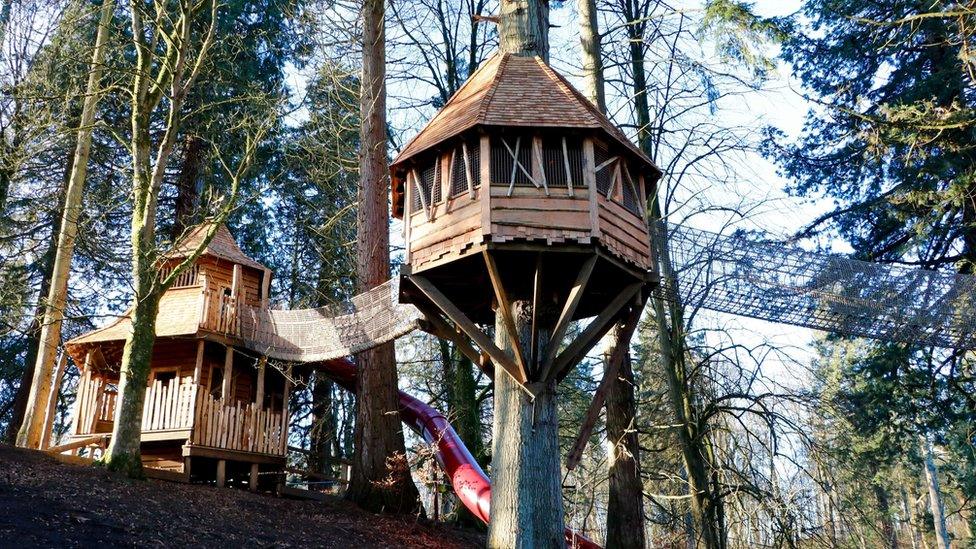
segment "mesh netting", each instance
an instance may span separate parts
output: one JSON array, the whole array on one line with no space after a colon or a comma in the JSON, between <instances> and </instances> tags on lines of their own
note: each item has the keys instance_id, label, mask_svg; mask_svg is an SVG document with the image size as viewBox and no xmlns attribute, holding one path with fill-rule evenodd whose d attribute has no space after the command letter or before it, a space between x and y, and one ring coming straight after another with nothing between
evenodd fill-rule
<instances>
[{"instance_id":1,"label":"mesh netting","mask_svg":"<svg viewBox=\"0 0 976 549\"><path fill-rule=\"evenodd\" d=\"M667 242L676 283L667 284L658 291L666 298L679 299L688 307L695 307L859 337L960 349L976 349L976 323L972 307L976 300L976 277L900 266L859 261L839 256L810 252L765 241L746 234L721 235L677 225L659 223L653 228L658 242Z\"/></svg>"},{"instance_id":2,"label":"mesh netting","mask_svg":"<svg viewBox=\"0 0 976 549\"><path fill-rule=\"evenodd\" d=\"M239 333L249 349L279 360L306 362L324 361L351 355L396 339L418 328L422 315L414 306L398 303L399 279L395 278L355 297L350 301L322 308L289 310L270 310L245 306L241 308Z\"/></svg>"}]
</instances>

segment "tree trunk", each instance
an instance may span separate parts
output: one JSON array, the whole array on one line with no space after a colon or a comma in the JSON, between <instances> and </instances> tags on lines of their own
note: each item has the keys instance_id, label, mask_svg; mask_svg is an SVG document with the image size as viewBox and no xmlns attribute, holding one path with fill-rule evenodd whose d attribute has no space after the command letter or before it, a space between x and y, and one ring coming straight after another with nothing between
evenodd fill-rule
<instances>
[{"instance_id":1,"label":"tree trunk","mask_svg":"<svg viewBox=\"0 0 976 549\"><path fill-rule=\"evenodd\" d=\"M364 509L394 513L415 513L419 508L419 494L410 475L398 409L397 374L393 343L388 343L356 355L359 369L355 434L356 455L348 497ZM363 50L360 106L362 126L361 131L360 180L358 208L357 274L359 291L366 291L389 279L389 238L387 200L389 189L387 168L384 0L365 0L363 7Z\"/></svg>"},{"instance_id":2,"label":"tree trunk","mask_svg":"<svg viewBox=\"0 0 976 549\"><path fill-rule=\"evenodd\" d=\"M45 310L45 303L50 290L61 223L62 209L53 209L51 213L51 233L48 247L44 254L40 289L33 319L27 334L27 345L21 378L12 407L11 416L4 439L7 443L14 444L24 419L41 341L41 328ZM68 155L61 188L58 194L58 204L63 204L67 186L73 169L74 153Z\"/></svg>"},{"instance_id":3,"label":"tree trunk","mask_svg":"<svg viewBox=\"0 0 976 549\"><path fill-rule=\"evenodd\" d=\"M548 31L549 23L548 10L548 0L504 0L500 2L498 31L500 51L525 56L540 56L547 64L549 59L549 48Z\"/></svg>"},{"instance_id":4,"label":"tree trunk","mask_svg":"<svg viewBox=\"0 0 976 549\"><path fill-rule=\"evenodd\" d=\"M118 404L111 440L105 460L106 467L111 470L118 471L135 478L142 476L141 448L141 421L143 414L144 400L150 369L155 336L155 326L159 300L158 296L151 296L146 299L138 299L138 291L132 318L132 332L126 340L123 352L120 380L118 390L119 395Z\"/></svg>"},{"instance_id":5,"label":"tree trunk","mask_svg":"<svg viewBox=\"0 0 976 549\"><path fill-rule=\"evenodd\" d=\"M605 89L602 59L602 48L597 16L596 0L578 0L578 7L580 22L580 34L583 68L583 76L586 83L586 95L590 100L602 113L606 113Z\"/></svg>"},{"instance_id":6,"label":"tree trunk","mask_svg":"<svg viewBox=\"0 0 976 549\"><path fill-rule=\"evenodd\" d=\"M886 490L882 486L875 484L873 488L877 503L878 512L880 517L880 530L886 547L893 549L898 549L898 543L897 534L891 510L889 495Z\"/></svg>"},{"instance_id":7,"label":"tree trunk","mask_svg":"<svg viewBox=\"0 0 976 549\"><path fill-rule=\"evenodd\" d=\"M625 353L621 363L616 380L610 385L606 403L607 436L611 445L609 460L609 491L607 517L606 548L642 548L645 544L643 510L642 506L643 494L640 471L639 446L635 424L635 400L632 365L629 353ZM629 345L629 341L616 337L620 330L619 325L611 331L613 346ZM607 352L608 361L615 350L611 347Z\"/></svg>"},{"instance_id":8,"label":"tree trunk","mask_svg":"<svg viewBox=\"0 0 976 549\"><path fill-rule=\"evenodd\" d=\"M491 480L492 484L491 509L487 546L491 548L552 548L565 547L555 380L544 386L533 402L519 384L499 368L495 377ZM531 349L532 304L524 300L511 303L512 312L522 349ZM499 348L514 357L513 342L508 338L503 312L500 308L496 313L495 339ZM541 329L538 335L539 355L544 356L549 333Z\"/></svg>"},{"instance_id":9,"label":"tree trunk","mask_svg":"<svg viewBox=\"0 0 976 549\"><path fill-rule=\"evenodd\" d=\"M18 445L38 449L43 431L51 380L61 336L61 327L68 289L68 281L79 217L81 213L82 197L87 171L91 142L91 134L97 105L101 95L100 82L104 69L103 59L106 46L113 5L112 0L103 0L85 98L83 104L71 176L65 194L65 199L52 278L39 338L41 342L35 365L23 423L18 436Z\"/></svg>"},{"instance_id":10,"label":"tree trunk","mask_svg":"<svg viewBox=\"0 0 976 549\"><path fill-rule=\"evenodd\" d=\"M177 193L174 209L174 222L171 233L171 237L175 242L193 223L194 216L199 200L199 193L197 185L202 157L202 139L196 135L188 135L184 141L184 146L182 163L176 183Z\"/></svg>"},{"instance_id":11,"label":"tree trunk","mask_svg":"<svg viewBox=\"0 0 976 549\"><path fill-rule=\"evenodd\" d=\"M931 511L933 519L936 540L938 549L950 549L950 537L946 526L945 511L938 475L938 471L934 459L931 444L924 436L919 438L925 466L925 474Z\"/></svg>"},{"instance_id":12,"label":"tree trunk","mask_svg":"<svg viewBox=\"0 0 976 549\"><path fill-rule=\"evenodd\" d=\"M337 426L333 408L332 396L333 392L333 382L320 372L316 372L312 388L312 424L310 436L310 449L309 468L317 473L335 474L333 448Z\"/></svg>"}]
</instances>

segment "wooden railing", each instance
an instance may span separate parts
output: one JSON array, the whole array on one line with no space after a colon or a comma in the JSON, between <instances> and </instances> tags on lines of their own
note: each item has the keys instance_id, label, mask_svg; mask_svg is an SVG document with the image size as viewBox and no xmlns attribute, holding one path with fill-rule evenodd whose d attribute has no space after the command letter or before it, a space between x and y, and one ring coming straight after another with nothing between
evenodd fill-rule
<instances>
[{"instance_id":1,"label":"wooden railing","mask_svg":"<svg viewBox=\"0 0 976 549\"><path fill-rule=\"evenodd\" d=\"M200 393L197 417L193 434L192 443L196 445L272 455L285 455L287 438L287 418L283 413L261 408L254 403L244 403L238 402L232 406L225 406L222 400L216 399L208 394Z\"/></svg>"},{"instance_id":2,"label":"wooden railing","mask_svg":"<svg viewBox=\"0 0 976 549\"><path fill-rule=\"evenodd\" d=\"M187 268L177 276L170 288L178 288L199 285L199 277L200 269L199 265L195 264ZM160 272L160 279L164 278L172 272L173 267L164 267Z\"/></svg>"},{"instance_id":3,"label":"wooden railing","mask_svg":"<svg viewBox=\"0 0 976 549\"><path fill-rule=\"evenodd\" d=\"M90 370L86 370L79 382L78 393L76 397L76 417L74 434L84 434L106 432L111 431L111 425L114 419L117 397L117 393L113 384L108 382L105 378L92 376Z\"/></svg>"},{"instance_id":4,"label":"wooden railing","mask_svg":"<svg viewBox=\"0 0 976 549\"><path fill-rule=\"evenodd\" d=\"M144 402L142 422L142 432L176 429L188 429L193 427L195 404L198 386L187 378L177 378L164 384L161 380L157 380L147 388Z\"/></svg>"},{"instance_id":5,"label":"wooden railing","mask_svg":"<svg viewBox=\"0 0 976 549\"><path fill-rule=\"evenodd\" d=\"M203 303L200 326L205 329L228 334L235 335L239 332L238 298L209 288L203 288Z\"/></svg>"}]
</instances>

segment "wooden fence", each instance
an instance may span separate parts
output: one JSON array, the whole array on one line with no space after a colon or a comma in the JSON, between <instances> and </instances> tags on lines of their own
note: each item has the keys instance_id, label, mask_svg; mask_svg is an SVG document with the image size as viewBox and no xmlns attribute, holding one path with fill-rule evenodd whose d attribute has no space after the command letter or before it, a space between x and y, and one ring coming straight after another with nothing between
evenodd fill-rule
<instances>
[{"instance_id":1,"label":"wooden fence","mask_svg":"<svg viewBox=\"0 0 976 549\"><path fill-rule=\"evenodd\" d=\"M157 380L147 388L144 403L142 422L142 431L150 431L176 429L188 429L193 427L196 395L198 386L189 378L178 378L164 384L161 380Z\"/></svg>"},{"instance_id":2,"label":"wooden fence","mask_svg":"<svg viewBox=\"0 0 976 549\"><path fill-rule=\"evenodd\" d=\"M287 418L284 414L260 407L253 403L243 404L239 401L233 406L225 406L222 401L214 398L208 394L201 393L198 404L197 419L193 434L192 443L196 445L272 455L285 455L287 438Z\"/></svg>"},{"instance_id":3,"label":"wooden fence","mask_svg":"<svg viewBox=\"0 0 976 549\"><path fill-rule=\"evenodd\" d=\"M204 288L200 327L206 329L236 336L239 332L238 298L210 288Z\"/></svg>"}]
</instances>

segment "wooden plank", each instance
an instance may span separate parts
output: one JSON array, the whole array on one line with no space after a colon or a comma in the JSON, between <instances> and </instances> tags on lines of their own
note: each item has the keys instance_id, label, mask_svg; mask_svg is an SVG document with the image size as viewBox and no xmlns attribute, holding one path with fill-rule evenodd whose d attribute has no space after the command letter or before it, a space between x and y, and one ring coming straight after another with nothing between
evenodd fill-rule
<instances>
[{"instance_id":1,"label":"wooden plank","mask_svg":"<svg viewBox=\"0 0 976 549\"><path fill-rule=\"evenodd\" d=\"M540 379L547 379L552 375L553 360L560 347L580 301L583 295L598 258L598 256L594 254L585 261L580 270L569 293L555 325L547 347L546 355L543 360L543 365Z\"/></svg>"},{"instance_id":2,"label":"wooden plank","mask_svg":"<svg viewBox=\"0 0 976 549\"><path fill-rule=\"evenodd\" d=\"M562 374L580 361L590 349L609 328L617 317L622 308L641 290L643 283L637 282L629 285L622 290L587 327L570 345L555 358L552 367L547 369L549 377L542 379L547 382L554 378L559 379Z\"/></svg>"},{"instance_id":3,"label":"wooden plank","mask_svg":"<svg viewBox=\"0 0 976 549\"><path fill-rule=\"evenodd\" d=\"M523 379L529 380L529 369L526 362L526 355L523 349L511 310L511 303L505 290L501 276L494 259L490 252L486 250L482 252L496 298L498 307L502 312L502 319L512 345L516 363Z\"/></svg>"},{"instance_id":4,"label":"wooden plank","mask_svg":"<svg viewBox=\"0 0 976 549\"><path fill-rule=\"evenodd\" d=\"M257 368L256 394L255 401L258 409L263 408L265 393L265 381L267 357L262 355L258 361Z\"/></svg>"},{"instance_id":5,"label":"wooden plank","mask_svg":"<svg viewBox=\"0 0 976 549\"><path fill-rule=\"evenodd\" d=\"M226 460L222 459L218 461L217 465L216 478L216 485L219 487L225 487L226 483Z\"/></svg>"},{"instance_id":6,"label":"wooden plank","mask_svg":"<svg viewBox=\"0 0 976 549\"><path fill-rule=\"evenodd\" d=\"M465 171L465 178L469 194L470 200L475 200L474 187L474 181L472 168L470 160L466 141L462 141L462 154Z\"/></svg>"},{"instance_id":7,"label":"wooden plank","mask_svg":"<svg viewBox=\"0 0 976 549\"><path fill-rule=\"evenodd\" d=\"M535 161L533 168L533 174L538 182L539 181L547 197L549 196L549 189L545 174L542 144L541 136L534 136L532 140L532 148Z\"/></svg>"},{"instance_id":8,"label":"wooden plank","mask_svg":"<svg viewBox=\"0 0 976 549\"><path fill-rule=\"evenodd\" d=\"M572 176L572 172L569 160L568 150L566 138L564 135L561 139L561 143L567 184L567 189L570 196L574 196L574 184Z\"/></svg>"},{"instance_id":9,"label":"wooden plank","mask_svg":"<svg viewBox=\"0 0 976 549\"><path fill-rule=\"evenodd\" d=\"M46 452L50 454L56 454L97 444L103 444L107 442L110 437L110 434L101 434L83 438L72 442L48 448Z\"/></svg>"},{"instance_id":10,"label":"wooden plank","mask_svg":"<svg viewBox=\"0 0 976 549\"><path fill-rule=\"evenodd\" d=\"M420 275L410 275L409 278L415 286L419 289L451 320L486 353L490 356L494 363L500 366L520 384L524 384L527 380L522 376L519 368L511 358L497 347L484 332L479 329L475 324L427 279Z\"/></svg>"}]
</instances>

